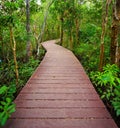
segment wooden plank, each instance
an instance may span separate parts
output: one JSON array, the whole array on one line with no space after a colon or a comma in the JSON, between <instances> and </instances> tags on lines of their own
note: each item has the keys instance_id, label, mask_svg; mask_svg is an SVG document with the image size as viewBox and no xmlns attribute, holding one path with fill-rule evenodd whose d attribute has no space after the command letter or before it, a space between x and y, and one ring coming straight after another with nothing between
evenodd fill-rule
<instances>
[{"instance_id":1,"label":"wooden plank","mask_svg":"<svg viewBox=\"0 0 120 128\"><path fill-rule=\"evenodd\" d=\"M59 93L55 94L44 94L46 93L42 94L28 93L26 94L22 93L21 92L17 98L17 100L100 100L98 94L96 97L96 94L92 93L94 94L82 94L84 93L80 94L57 94Z\"/></svg>"},{"instance_id":2,"label":"wooden plank","mask_svg":"<svg viewBox=\"0 0 120 128\"><path fill-rule=\"evenodd\" d=\"M66 108L58 109L59 108L51 109L41 109L37 108L33 109L17 108L16 114L15 112L12 117L13 118L20 118L24 119L29 118L40 119L44 119L48 118L53 119L64 119L68 118L73 119L89 119L91 118L96 119L100 119L104 118L107 119L111 119L111 117L108 112L107 112L105 108L86 108L88 109L84 108L69 108L71 109Z\"/></svg>"},{"instance_id":3,"label":"wooden plank","mask_svg":"<svg viewBox=\"0 0 120 128\"><path fill-rule=\"evenodd\" d=\"M113 120L111 119L43 119L45 120L41 119L10 119L7 124L6 127L7 128L117 128L117 127Z\"/></svg>"},{"instance_id":4,"label":"wooden plank","mask_svg":"<svg viewBox=\"0 0 120 128\"><path fill-rule=\"evenodd\" d=\"M47 100L49 101L41 100L43 101L31 100L27 100L25 101L21 100L17 100L14 102L18 105L15 106L22 108L26 108L24 107L29 108L29 107L32 108L74 108L89 107L100 107L98 108L104 107L104 106L102 102L103 101L98 100L100 101L63 101L65 100L61 101L57 101L55 100L51 101Z\"/></svg>"}]
</instances>

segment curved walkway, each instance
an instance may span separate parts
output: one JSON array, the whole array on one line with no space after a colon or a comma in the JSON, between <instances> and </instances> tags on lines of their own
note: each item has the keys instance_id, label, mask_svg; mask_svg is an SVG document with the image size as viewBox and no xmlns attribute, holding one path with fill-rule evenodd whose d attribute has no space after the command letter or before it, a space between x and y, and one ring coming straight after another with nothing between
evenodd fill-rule
<instances>
[{"instance_id":1,"label":"curved walkway","mask_svg":"<svg viewBox=\"0 0 120 128\"><path fill-rule=\"evenodd\" d=\"M43 60L35 72L20 93L14 102L17 104L17 110L12 116L7 123L6 128L117 128L117 127L110 115L106 109L103 103L100 99L89 79L84 70L82 66L73 54L73 53L66 49L60 46L56 45L54 40L43 43L43 46L46 48L47 52Z\"/></svg>"}]
</instances>

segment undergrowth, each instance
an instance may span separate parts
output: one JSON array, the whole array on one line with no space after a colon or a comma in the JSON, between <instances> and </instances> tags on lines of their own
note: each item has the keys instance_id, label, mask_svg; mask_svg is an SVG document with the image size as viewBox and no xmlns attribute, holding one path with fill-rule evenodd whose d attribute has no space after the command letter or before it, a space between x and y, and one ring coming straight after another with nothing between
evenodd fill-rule
<instances>
[{"instance_id":1,"label":"undergrowth","mask_svg":"<svg viewBox=\"0 0 120 128\"><path fill-rule=\"evenodd\" d=\"M19 61L18 59L18 64L19 78L18 85L16 85L16 81L15 74L14 64L13 60L11 60L8 62L0 62L0 126L4 126L6 122L13 112L15 112L15 106L14 102L13 102L15 98L18 94L19 92L25 84L29 78L33 73L36 68L39 64L45 53L45 50L41 49L40 52L41 52L40 55L39 59L35 59L34 57L31 57L27 63L23 61Z\"/></svg>"},{"instance_id":2,"label":"undergrowth","mask_svg":"<svg viewBox=\"0 0 120 128\"><path fill-rule=\"evenodd\" d=\"M102 99L107 103L105 104L110 104L108 105L112 107L111 108L113 107L116 112L116 116L120 116L120 80L119 76L120 72L119 68L115 65L111 65L110 64L106 65L103 69L103 72L95 71L97 72L92 72L90 73L90 77L93 83L96 87L101 97L101 99Z\"/></svg>"}]
</instances>

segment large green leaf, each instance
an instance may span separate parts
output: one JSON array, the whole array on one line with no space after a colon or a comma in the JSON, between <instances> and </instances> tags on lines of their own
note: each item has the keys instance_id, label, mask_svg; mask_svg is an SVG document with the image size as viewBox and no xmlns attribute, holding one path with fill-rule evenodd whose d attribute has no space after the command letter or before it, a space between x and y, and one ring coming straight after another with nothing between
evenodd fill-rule
<instances>
[{"instance_id":1,"label":"large green leaf","mask_svg":"<svg viewBox=\"0 0 120 128\"><path fill-rule=\"evenodd\" d=\"M5 94L8 89L8 87L4 85L5 86L0 87L0 95Z\"/></svg>"}]
</instances>

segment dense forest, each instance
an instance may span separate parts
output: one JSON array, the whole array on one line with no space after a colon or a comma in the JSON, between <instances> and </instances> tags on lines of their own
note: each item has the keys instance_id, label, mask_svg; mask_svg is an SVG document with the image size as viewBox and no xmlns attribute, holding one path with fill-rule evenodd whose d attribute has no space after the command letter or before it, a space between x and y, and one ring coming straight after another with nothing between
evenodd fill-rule
<instances>
[{"instance_id":1,"label":"dense forest","mask_svg":"<svg viewBox=\"0 0 120 128\"><path fill-rule=\"evenodd\" d=\"M94 85L96 89L112 114L115 120L119 123L120 115L120 1L118 0L25 0L0 0L0 126L4 125L10 116L15 110L15 105L13 102L15 98L33 72L40 62L44 55L46 51L41 47L41 42L48 40L55 39L60 39L59 44L60 45L73 51L77 58L80 60Z\"/></svg>"}]
</instances>

